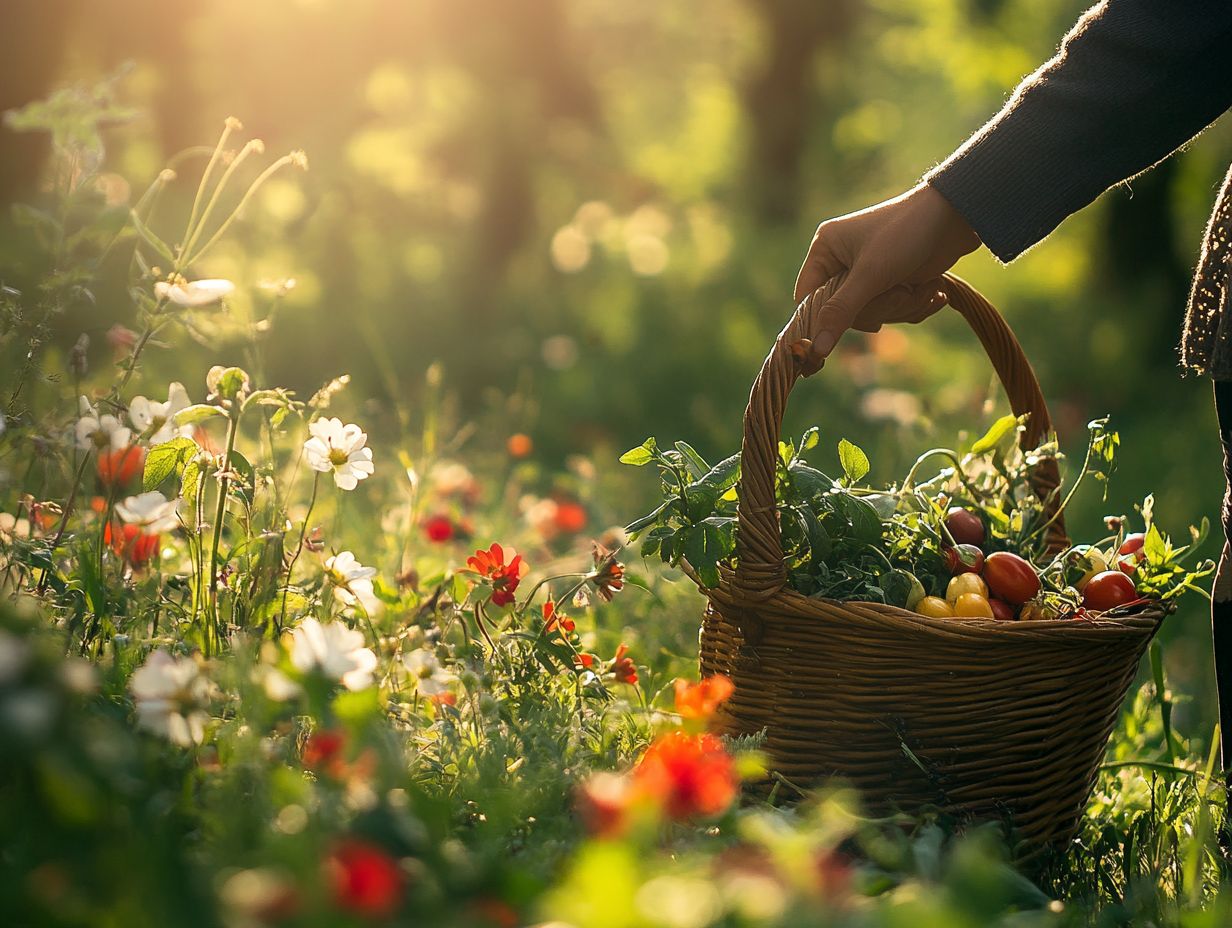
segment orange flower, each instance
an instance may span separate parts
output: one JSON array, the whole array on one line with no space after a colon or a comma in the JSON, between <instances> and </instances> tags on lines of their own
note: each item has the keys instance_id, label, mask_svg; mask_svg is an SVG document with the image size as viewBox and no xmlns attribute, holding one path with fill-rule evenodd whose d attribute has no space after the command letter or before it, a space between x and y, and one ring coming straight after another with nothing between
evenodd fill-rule
<instances>
[{"instance_id":1,"label":"orange flower","mask_svg":"<svg viewBox=\"0 0 1232 928\"><path fill-rule=\"evenodd\" d=\"M340 778L346 774L345 752L346 738L345 733L340 730L314 731L306 740L301 753L302 764L310 770L327 772L331 777Z\"/></svg>"},{"instance_id":2,"label":"orange flower","mask_svg":"<svg viewBox=\"0 0 1232 928\"><path fill-rule=\"evenodd\" d=\"M632 659L626 656L628 647L622 642L618 647L612 663L611 670L617 682L627 683L631 685L636 685L638 681L637 669Z\"/></svg>"},{"instance_id":3,"label":"orange flower","mask_svg":"<svg viewBox=\"0 0 1232 928\"><path fill-rule=\"evenodd\" d=\"M145 450L135 444L127 447L101 452L96 461L96 468L101 483L106 486L122 487L130 483L142 473L145 460Z\"/></svg>"},{"instance_id":4,"label":"orange flower","mask_svg":"<svg viewBox=\"0 0 1232 928\"><path fill-rule=\"evenodd\" d=\"M623 588L624 580L624 565L616 560L614 552L597 543L592 543L592 550L594 562L594 570L587 576L601 597L607 602L611 602L615 594Z\"/></svg>"},{"instance_id":5,"label":"orange flower","mask_svg":"<svg viewBox=\"0 0 1232 928\"><path fill-rule=\"evenodd\" d=\"M512 603L515 598L514 594L521 580L529 571L529 565L524 562L521 556L510 549L511 560L506 564L505 552L499 543L493 543L487 551L480 549L467 562L469 569L490 581L493 588L491 600L494 605L501 606Z\"/></svg>"},{"instance_id":6,"label":"orange flower","mask_svg":"<svg viewBox=\"0 0 1232 928\"><path fill-rule=\"evenodd\" d=\"M138 524L125 524L120 527L118 532L113 531L113 525L109 522L104 528L104 542L110 546L117 556L121 557L135 569L145 567L159 550L160 534L146 534Z\"/></svg>"},{"instance_id":7,"label":"orange flower","mask_svg":"<svg viewBox=\"0 0 1232 928\"><path fill-rule=\"evenodd\" d=\"M446 515L437 514L425 519L423 523L423 528L427 539L438 544L450 541L454 537L455 529L453 521Z\"/></svg>"},{"instance_id":8,"label":"orange flower","mask_svg":"<svg viewBox=\"0 0 1232 928\"><path fill-rule=\"evenodd\" d=\"M684 719L697 720L707 720L713 715L719 705L729 698L735 688L728 677L721 675L714 675L696 684L681 678L675 681L675 704L677 713Z\"/></svg>"},{"instance_id":9,"label":"orange flower","mask_svg":"<svg viewBox=\"0 0 1232 928\"><path fill-rule=\"evenodd\" d=\"M507 438L507 450L510 456L517 459L528 457L533 452L533 442L530 437L522 433L515 433Z\"/></svg>"},{"instance_id":10,"label":"orange flower","mask_svg":"<svg viewBox=\"0 0 1232 928\"><path fill-rule=\"evenodd\" d=\"M632 774L634 783L638 790L656 798L670 817L680 821L717 816L727 810L737 798L739 781L732 759L717 736L707 733L695 735L680 731L673 731L658 737L645 752Z\"/></svg>"},{"instance_id":11,"label":"orange flower","mask_svg":"<svg viewBox=\"0 0 1232 928\"><path fill-rule=\"evenodd\" d=\"M562 612L557 611L556 603L552 600L547 600L542 607L542 611L544 623L544 630L549 633L558 629L563 630L566 634L575 631L575 622Z\"/></svg>"},{"instance_id":12,"label":"orange flower","mask_svg":"<svg viewBox=\"0 0 1232 928\"><path fill-rule=\"evenodd\" d=\"M396 860L382 848L366 841L351 838L337 843L326 861L326 868L335 906L371 918L387 918L400 908L403 894L403 875Z\"/></svg>"},{"instance_id":13,"label":"orange flower","mask_svg":"<svg viewBox=\"0 0 1232 928\"><path fill-rule=\"evenodd\" d=\"M588 519L586 510L579 502L567 500L557 502L553 518L554 527L561 533L570 534L577 534L585 529Z\"/></svg>"}]
</instances>

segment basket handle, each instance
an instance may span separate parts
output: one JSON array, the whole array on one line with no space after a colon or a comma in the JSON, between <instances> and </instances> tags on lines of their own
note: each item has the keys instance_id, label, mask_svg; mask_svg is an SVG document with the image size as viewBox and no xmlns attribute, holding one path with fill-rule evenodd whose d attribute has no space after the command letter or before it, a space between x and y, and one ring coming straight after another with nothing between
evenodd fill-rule
<instances>
[{"instance_id":1,"label":"basket handle","mask_svg":"<svg viewBox=\"0 0 1232 928\"><path fill-rule=\"evenodd\" d=\"M786 583L776 503L775 486L780 431L787 398L798 377L805 376L791 349L801 339L817 337L822 306L843 280L836 277L802 301L777 338L752 387L744 417L738 521L738 562L735 574L735 589L746 599L760 601L775 595ZM1020 441L1024 449L1036 448L1051 431L1051 420L1034 371L1004 318L974 287L955 275L945 274L943 288L950 305L962 315L978 337L1007 393L1014 415L1030 414ZM1055 459L1048 458L1033 467L1030 482L1051 517L1059 505L1059 472ZM1057 514L1046 531L1047 550L1058 552L1069 545L1062 514Z\"/></svg>"}]
</instances>

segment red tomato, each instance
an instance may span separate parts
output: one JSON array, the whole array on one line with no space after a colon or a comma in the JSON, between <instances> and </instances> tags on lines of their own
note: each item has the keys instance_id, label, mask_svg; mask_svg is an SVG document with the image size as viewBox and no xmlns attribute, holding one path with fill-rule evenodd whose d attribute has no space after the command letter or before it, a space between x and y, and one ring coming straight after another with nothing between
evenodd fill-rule
<instances>
[{"instance_id":1,"label":"red tomato","mask_svg":"<svg viewBox=\"0 0 1232 928\"><path fill-rule=\"evenodd\" d=\"M1008 603L1001 599L993 597L989 601L994 618L999 620L1008 621L1016 620L1016 609Z\"/></svg>"},{"instance_id":2,"label":"red tomato","mask_svg":"<svg viewBox=\"0 0 1232 928\"><path fill-rule=\"evenodd\" d=\"M984 554L978 547L968 544L961 544L944 549L948 568L952 574L969 573L978 573L984 568L985 560Z\"/></svg>"},{"instance_id":3,"label":"red tomato","mask_svg":"<svg viewBox=\"0 0 1232 928\"><path fill-rule=\"evenodd\" d=\"M1118 550L1117 566L1120 571L1126 574L1131 574L1135 572L1137 564L1146 557L1143 550L1145 538L1143 533L1134 533L1126 537Z\"/></svg>"},{"instance_id":4,"label":"red tomato","mask_svg":"<svg viewBox=\"0 0 1232 928\"><path fill-rule=\"evenodd\" d=\"M1093 611L1103 612L1137 599L1137 592L1133 581L1125 574L1116 570L1108 570L1097 575L1089 581L1084 590L1083 606Z\"/></svg>"},{"instance_id":5,"label":"red tomato","mask_svg":"<svg viewBox=\"0 0 1232 928\"><path fill-rule=\"evenodd\" d=\"M948 509L945 521L946 527L956 544L982 545L985 539L985 528L981 519L969 510L957 506Z\"/></svg>"},{"instance_id":6,"label":"red tomato","mask_svg":"<svg viewBox=\"0 0 1232 928\"><path fill-rule=\"evenodd\" d=\"M998 597L1013 605L1020 605L1035 596L1040 588L1040 582L1035 570L1028 561L1017 555L1009 552L996 552L988 556L984 567L983 576L991 592Z\"/></svg>"}]
</instances>

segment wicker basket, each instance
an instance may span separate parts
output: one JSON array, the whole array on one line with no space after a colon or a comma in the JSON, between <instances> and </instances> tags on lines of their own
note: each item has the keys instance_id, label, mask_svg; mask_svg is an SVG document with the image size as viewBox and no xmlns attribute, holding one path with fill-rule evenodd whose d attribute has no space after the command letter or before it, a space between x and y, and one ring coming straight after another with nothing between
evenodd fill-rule
<instances>
[{"instance_id":1,"label":"wicker basket","mask_svg":"<svg viewBox=\"0 0 1232 928\"><path fill-rule=\"evenodd\" d=\"M717 721L729 735L767 731L766 749L774 769L790 783L808 787L836 774L859 788L868 807L878 812L936 807L965 818L1002 818L1013 826L1024 855L1072 838L1112 730L1143 653L1165 614L1155 606L1097 620L1028 621L932 619L887 605L808 598L786 587L774 491L777 445L786 399L801 372L791 346L816 333L820 307L837 284L833 282L803 302L778 337L753 386L744 419L737 569L722 571L718 587L704 590L709 600L701 633L701 673L729 675L736 690ZM970 324L991 360L1017 414L1031 413L1023 446L1034 447L1052 428L1035 375L1003 318L977 291L957 277L946 277L949 302ZM1050 461L1033 475L1041 499L1056 499L1057 471ZM1066 545L1063 519L1056 520L1053 548Z\"/></svg>"}]
</instances>

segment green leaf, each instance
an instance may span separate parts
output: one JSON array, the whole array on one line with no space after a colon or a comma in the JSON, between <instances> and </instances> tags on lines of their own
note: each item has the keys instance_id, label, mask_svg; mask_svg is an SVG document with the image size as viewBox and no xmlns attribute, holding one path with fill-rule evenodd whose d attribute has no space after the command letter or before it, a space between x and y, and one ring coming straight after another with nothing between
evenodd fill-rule
<instances>
[{"instance_id":1,"label":"green leaf","mask_svg":"<svg viewBox=\"0 0 1232 928\"><path fill-rule=\"evenodd\" d=\"M1146 559L1151 565L1162 565L1168 560L1171 553L1169 544L1158 529L1156 525L1152 524L1145 535L1143 546L1143 552Z\"/></svg>"},{"instance_id":2,"label":"green leaf","mask_svg":"<svg viewBox=\"0 0 1232 928\"><path fill-rule=\"evenodd\" d=\"M657 453L657 441L652 437L647 439L643 444L622 454L619 459L620 463L639 467L647 464L654 460Z\"/></svg>"},{"instance_id":3,"label":"green leaf","mask_svg":"<svg viewBox=\"0 0 1232 928\"><path fill-rule=\"evenodd\" d=\"M1018 418L1011 414L998 418L983 436L973 444L971 450L973 454L982 454L994 450L1006 436L1015 431L1018 425Z\"/></svg>"},{"instance_id":4,"label":"green leaf","mask_svg":"<svg viewBox=\"0 0 1232 928\"><path fill-rule=\"evenodd\" d=\"M849 483L855 483L862 479L870 470L869 459L862 449L845 438L839 441L838 450L840 462Z\"/></svg>"},{"instance_id":5,"label":"green leaf","mask_svg":"<svg viewBox=\"0 0 1232 928\"><path fill-rule=\"evenodd\" d=\"M182 472L187 461L197 454L198 445L189 438L178 437L169 441L152 447L146 457L143 476L143 488L147 491L154 490L173 474Z\"/></svg>"},{"instance_id":6,"label":"green leaf","mask_svg":"<svg viewBox=\"0 0 1232 928\"><path fill-rule=\"evenodd\" d=\"M627 525L624 530L628 535L632 536L643 529L656 522L672 504L675 500L667 500L653 511L635 520Z\"/></svg>"},{"instance_id":7,"label":"green leaf","mask_svg":"<svg viewBox=\"0 0 1232 928\"><path fill-rule=\"evenodd\" d=\"M818 446L820 439L820 433L818 428L814 426L807 429L801 437L798 449L796 453L798 457Z\"/></svg>"},{"instance_id":8,"label":"green leaf","mask_svg":"<svg viewBox=\"0 0 1232 928\"><path fill-rule=\"evenodd\" d=\"M720 493L713 487L700 483L693 483L684 488L684 493L686 509L685 515L691 522L698 522L713 514Z\"/></svg>"},{"instance_id":9,"label":"green leaf","mask_svg":"<svg viewBox=\"0 0 1232 928\"><path fill-rule=\"evenodd\" d=\"M690 475L694 480L699 480L710 470L710 466L700 455L697 451L684 441L677 441L674 446L681 454Z\"/></svg>"},{"instance_id":10,"label":"green leaf","mask_svg":"<svg viewBox=\"0 0 1232 928\"><path fill-rule=\"evenodd\" d=\"M176 425L181 426L200 422L215 416L220 416L225 414L224 410L217 406L206 404L194 404L176 413L173 419Z\"/></svg>"},{"instance_id":11,"label":"green leaf","mask_svg":"<svg viewBox=\"0 0 1232 928\"><path fill-rule=\"evenodd\" d=\"M185 466L181 477L180 496L192 512L195 508L197 498L203 477L199 463L195 459L189 461Z\"/></svg>"},{"instance_id":12,"label":"green leaf","mask_svg":"<svg viewBox=\"0 0 1232 928\"><path fill-rule=\"evenodd\" d=\"M718 526L708 521L685 530L681 554L695 570L705 586L710 587L718 586L719 581L718 563L730 552L724 550L723 537Z\"/></svg>"},{"instance_id":13,"label":"green leaf","mask_svg":"<svg viewBox=\"0 0 1232 928\"><path fill-rule=\"evenodd\" d=\"M738 483L740 474L740 454L734 454L716 464L701 478L699 482L713 488L721 494L730 489Z\"/></svg>"}]
</instances>

